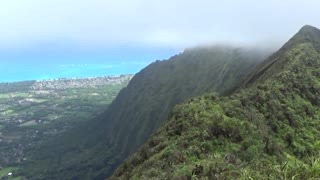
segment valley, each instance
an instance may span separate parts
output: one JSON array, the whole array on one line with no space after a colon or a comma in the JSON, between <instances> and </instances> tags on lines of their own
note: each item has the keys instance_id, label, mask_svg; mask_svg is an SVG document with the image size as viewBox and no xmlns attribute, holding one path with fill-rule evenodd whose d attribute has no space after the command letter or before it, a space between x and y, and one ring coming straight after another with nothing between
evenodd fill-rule
<instances>
[{"instance_id":1,"label":"valley","mask_svg":"<svg viewBox=\"0 0 320 180\"><path fill-rule=\"evenodd\" d=\"M122 90L108 108L99 116L97 116L84 125L58 137L47 143L31 153L29 158L25 161L20 173L32 179L104 179L112 174L116 167L133 153L160 127L170 114L175 105L182 103L190 98L210 92L221 94L231 91L241 83L249 72L260 62L269 55L269 52L251 48L240 48L224 45L216 45L205 47L198 47L187 49L182 53L162 61L155 61L139 72L132 78L127 87Z\"/></svg>"},{"instance_id":2,"label":"valley","mask_svg":"<svg viewBox=\"0 0 320 180\"><path fill-rule=\"evenodd\" d=\"M117 95L120 90L127 85L133 75L122 75L120 76L112 76L93 78L69 79L62 79L42 81L29 81L13 83L0 83L0 172L17 167L22 163L28 159L26 153L31 151L38 145L42 143L47 139L79 125L87 121L103 112Z\"/></svg>"},{"instance_id":3,"label":"valley","mask_svg":"<svg viewBox=\"0 0 320 180\"><path fill-rule=\"evenodd\" d=\"M313 179L320 177L319 141L320 133L319 129L320 101L318 95L320 91L320 30L314 27L305 25L277 51L272 54L265 50L226 46L211 46L191 48L166 60L153 62L134 76L126 76L114 77L106 81L99 79L84 80L64 79L41 82L25 82L12 87L2 83L1 96L1 159L2 167L0 174L9 175L13 178L20 177L28 179L185 179Z\"/></svg>"},{"instance_id":4,"label":"valley","mask_svg":"<svg viewBox=\"0 0 320 180\"><path fill-rule=\"evenodd\" d=\"M212 93L206 94L190 99L186 102L175 106L168 119L140 149L126 160L108 179L223 179L292 179L311 180L320 178L319 138L320 134L320 100L319 96L320 88L320 29L311 26L305 25L286 43L276 52L257 66L235 92L227 96L218 96Z\"/></svg>"},{"instance_id":5,"label":"valley","mask_svg":"<svg viewBox=\"0 0 320 180\"><path fill-rule=\"evenodd\" d=\"M320 180L320 1L255 1L251 0L235 1L199 1L165 0L158 1L136 0L103 1L99 0L83 1L74 0L66 1L17 0L13 1L0 1L0 180Z\"/></svg>"}]
</instances>

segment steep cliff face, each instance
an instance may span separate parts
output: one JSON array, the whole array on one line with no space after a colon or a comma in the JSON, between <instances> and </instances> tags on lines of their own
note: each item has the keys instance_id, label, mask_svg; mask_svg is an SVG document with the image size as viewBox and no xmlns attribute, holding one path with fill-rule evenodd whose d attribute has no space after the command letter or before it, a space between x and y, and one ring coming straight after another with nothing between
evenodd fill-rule
<instances>
[{"instance_id":1,"label":"steep cliff face","mask_svg":"<svg viewBox=\"0 0 320 180\"><path fill-rule=\"evenodd\" d=\"M250 71L264 57L260 51L236 49L228 47L217 47L207 48L206 47L187 50L184 53L174 57L167 61L159 61L152 64L140 72L136 76L128 86L118 97L124 99L114 102L115 108L111 107L109 110L113 126L106 125L110 127L109 134L112 138L112 142L116 143L120 141L124 141L129 142L124 144L123 149L130 153L136 150L136 147L146 140L149 136L167 117L169 113L176 104L180 103L189 98L208 92L215 92L219 94L238 86L241 81ZM129 127L124 128L124 124L128 124ZM118 110L124 108L124 112Z\"/></svg>"},{"instance_id":2,"label":"steep cliff face","mask_svg":"<svg viewBox=\"0 0 320 180\"><path fill-rule=\"evenodd\" d=\"M137 150L140 145L146 141L149 137L167 118L169 113L175 105L181 103L187 99L208 92L215 92L218 94L229 90L235 88L252 69L261 61L266 57L266 53L252 49L245 49L229 47L215 46L190 49L165 61L157 61L151 64L133 77L127 87L122 90L106 112L99 116L88 124L53 140L49 143L40 148L38 154L33 154L30 162L26 164L26 172L35 178L59 178L64 177L68 179L75 178L89 179L105 177L111 174L118 164L124 160L129 155Z\"/></svg>"},{"instance_id":3,"label":"steep cliff face","mask_svg":"<svg viewBox=\"0 0 320 180\"><path fill-rule=\"evenodd\" d=\"M183 104L176 106L166 122L148 142L141 147L139 151L132 156L116 170L111 179L149 179L153 178L164 179L187 179L196 178L219 179L281 179L292 178L299 179L320 178L319 144L320 132L320 100L319 96L320 90L320 30L310 26L305 26L287 43L277 52L260 65L249 77L237 92L230 96L225 97L209 94L194 98Z\"/></svg>"}]
</instances>

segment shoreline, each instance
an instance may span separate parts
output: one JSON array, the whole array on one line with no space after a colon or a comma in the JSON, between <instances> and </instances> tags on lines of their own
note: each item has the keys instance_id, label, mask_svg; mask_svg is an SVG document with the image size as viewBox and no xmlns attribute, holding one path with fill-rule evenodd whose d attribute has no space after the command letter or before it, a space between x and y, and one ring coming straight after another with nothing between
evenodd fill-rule
<instances>
[{"instance_id":1,"label":"shoreline","mask_svg":"<svg viewBox=\"0 0 320 180\"><path fill-rule=\"evenodd\" d=\"M136 74L134 73L128 73L126 74L108 75L102 76L98 76L80 77L68 77L54 78L44 79L34 80L36 79L31 80L27 80L11 81L0 81L0 85L7 84L23 83L30 82L50 82L54 81L71 80L86 80L95 79L112 78L118 78L124 76L133 76Z\"/></svg>"}]
</instances>

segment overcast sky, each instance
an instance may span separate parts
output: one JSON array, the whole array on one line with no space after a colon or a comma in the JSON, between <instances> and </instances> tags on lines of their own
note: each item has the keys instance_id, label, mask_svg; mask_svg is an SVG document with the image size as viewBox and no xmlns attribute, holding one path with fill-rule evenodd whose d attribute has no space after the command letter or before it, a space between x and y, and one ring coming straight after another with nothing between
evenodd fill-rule
<instances>
[{"instance_id":1,"label":"overcast sky","mask_svg":"<svg viewBox=\"0 0 320 180\"><path fill-rule=\"evenodd\" d=\"M4 49L13 48L22 48L47 45L62 46L80 46L84 48L118 47L125 46L149 46L173 48L182 48L196 45L200 43L219 43L223 42L244 43L268 42L277 43L285 41L296 32L302 26L306 24L320 27L320 1L315 0L225 0L106 0L0 0L0 48Z\"/></svg>"}]
</instances>

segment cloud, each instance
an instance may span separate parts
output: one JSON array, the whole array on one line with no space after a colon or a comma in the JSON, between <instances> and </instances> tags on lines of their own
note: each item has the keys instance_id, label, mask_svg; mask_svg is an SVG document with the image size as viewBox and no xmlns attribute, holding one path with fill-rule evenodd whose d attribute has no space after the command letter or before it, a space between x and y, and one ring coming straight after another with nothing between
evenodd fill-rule
<instances>
[{"instance_id":1,"label":"cloud","mask_svg":"<svg viewBox=\"0 0 320 180\"><path fill-rule=\"evenodd\" d=\"M59 46L66 44L75 44L79 46L94 48L103 46L110 47L126 45L139 46L156 46L175 48L186 47L209 42L214 43L227 42L252 44L261 41L272 43L282 43L295 33L302 25L309 24L320 27L319 16L320 18L320 2L316 0L267 0L263 1L249 0L235 1L228 0L222 1L206 0L107 0L3 0L0 3L0 48L23 48L49 43ZM275 38L274 42L269 41Z\"/></svg>"}]
</instances>

